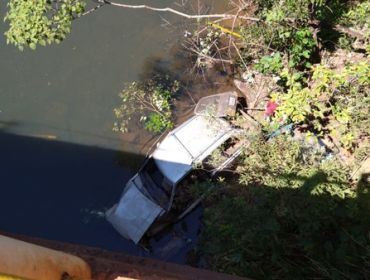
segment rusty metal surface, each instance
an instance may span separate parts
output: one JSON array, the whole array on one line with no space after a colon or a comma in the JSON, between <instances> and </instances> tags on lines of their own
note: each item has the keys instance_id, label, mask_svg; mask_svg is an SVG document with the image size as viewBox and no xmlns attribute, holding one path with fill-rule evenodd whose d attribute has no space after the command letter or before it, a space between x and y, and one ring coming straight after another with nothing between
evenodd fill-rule
<instances>
[{"instance_id":1,"label":"rusty metal surface","mask_svg":"<svg viewBox=\"0 0 370 280\"><path fill-rule=\"evenodd\" d=\"M116 253L96 248L36 238L26 236L22 236L0 232L0 234L6 235L10 235L22 240L57 250L63 251L80 257L86 261L91 267L94 280L112 280L120 277L124 279L157 280L210 280L235 280L248 279L235 276L214 272L207 270L195 268L185 265L179 265L141 257L135 257L120 253Z\"/></svg>"},{"instance_id":2,"label":"rusty metal surface","mask_svg":"<svg viewBox=\"0 0 370 280\"><path fill-rule=\"evenodd\" d=\"M26 242L0 235L0 273L26 279L43 280L59 280L67 276L74 279L88 280L91 279L91 271L89 265L82 259L67 253L54 250Z\"/></svg>"},{"instance_id":3,"label":"rusty metal surface","mask_svg":"<svg viewBox=\"0 0 370 280\"><path fill-rule=\"evenodd\" d=\"M230 91L222 93L208 96L201 98L197 104L195 109L193 110L196 115L210 116L218 117L235 116L237 103L237 99L238 95L235 91Z\"/></svg>"}]
</instances>

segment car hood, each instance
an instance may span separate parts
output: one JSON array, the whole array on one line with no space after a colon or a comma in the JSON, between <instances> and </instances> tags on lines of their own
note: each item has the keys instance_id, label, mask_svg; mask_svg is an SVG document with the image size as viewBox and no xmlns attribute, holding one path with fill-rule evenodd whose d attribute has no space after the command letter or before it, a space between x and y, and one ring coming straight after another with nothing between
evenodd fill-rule
<instances>
[{"instance_id":1,"label":"car hood","mask_svg":"<svg viewBox=\"0 0 370 280\"><path fill-rule=\"evenodd\" d=\"M119 202L106 212L106 218L120 234L127 238L132 240L136 243L138 243L142 237L158 216L159 216L165 211L140 191L140 189L135 185L134 180L130 180L126 186L125 190Z\"/></svg>"}]
</instances>

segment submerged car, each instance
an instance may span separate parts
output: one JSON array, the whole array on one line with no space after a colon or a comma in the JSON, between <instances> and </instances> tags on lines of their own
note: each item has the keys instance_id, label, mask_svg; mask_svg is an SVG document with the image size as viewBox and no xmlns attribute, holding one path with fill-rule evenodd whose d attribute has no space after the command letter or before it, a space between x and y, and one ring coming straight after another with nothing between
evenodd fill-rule
<instances>
[{"instance_id":1,"label":"submerged car","mask_svg":"<svg viewBox=\"0 0 370 280\"><path fill-rule=\"evenodd\" d=\"M107 211L106 218L121 235L126 238L138 243L152 224L159 218L170 211L178 183L192 170L194 166L200 163L216 149L237 133L237 129L233 128L230 123L223 118L222 110L231 112L236 110L236 103L237 95L233 91L208 97L206 99L211 101L212 108L217 108L216 114L211 116L206 114L207 109L202 100L197 104L202 104L202 109L196 108L196 115L169 133L146 160L140 169L127 183L121 196L120 201Z\"/></svg>"}]
</instances>

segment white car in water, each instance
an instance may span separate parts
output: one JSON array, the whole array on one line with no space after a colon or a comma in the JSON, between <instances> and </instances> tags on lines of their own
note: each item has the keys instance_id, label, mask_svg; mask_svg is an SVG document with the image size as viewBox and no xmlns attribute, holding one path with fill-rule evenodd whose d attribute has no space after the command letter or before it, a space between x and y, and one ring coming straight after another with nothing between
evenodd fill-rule
<instances>
[{"instance_id":1,"label":"white car in water","mask_svg":"<svg viewBox=\"0 0 370 280\"><path fill-rule=\"evenodd\" d=\"M107 211L106 218L120 234L126 238L138 243L152 224L171 209L177 186L186 175L192 170L194 165L200 163L216 149L239 132L233 128L229 122L222 118L226 113L235 112L237 99L236 93L228 92L201 99L195 111L197 114L169 133L146 160L140 169L127 183L121 196L120 201ZM203 113L210 107L204 106L203 99L218 111L211 117Z\"/></svg>"}]
</instances>

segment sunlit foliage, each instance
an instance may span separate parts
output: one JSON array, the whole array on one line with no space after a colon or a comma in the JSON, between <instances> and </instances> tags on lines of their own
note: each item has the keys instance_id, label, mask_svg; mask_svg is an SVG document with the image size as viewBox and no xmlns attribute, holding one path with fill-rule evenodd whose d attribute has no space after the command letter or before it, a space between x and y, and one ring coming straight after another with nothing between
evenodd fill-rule
<instances>
[{"instance_id":1,"label":"sunlit foliage","mask_svg":"<svg viewBox=\"0 0 370 280\"><path fill-rule=\"evenodd\" d=\"M45 46L47 44L58 43L64 39L70 32L72 20L82 14L86 2L78 0L39 0L35 1L29 0L10 0L8 4L8 11L4 19L9 23L9 28L5 33L7 39L7 43L13 44L22 50L26 47L33 49L35 49L38 44Z\"/></svg>"}]
</instances>

